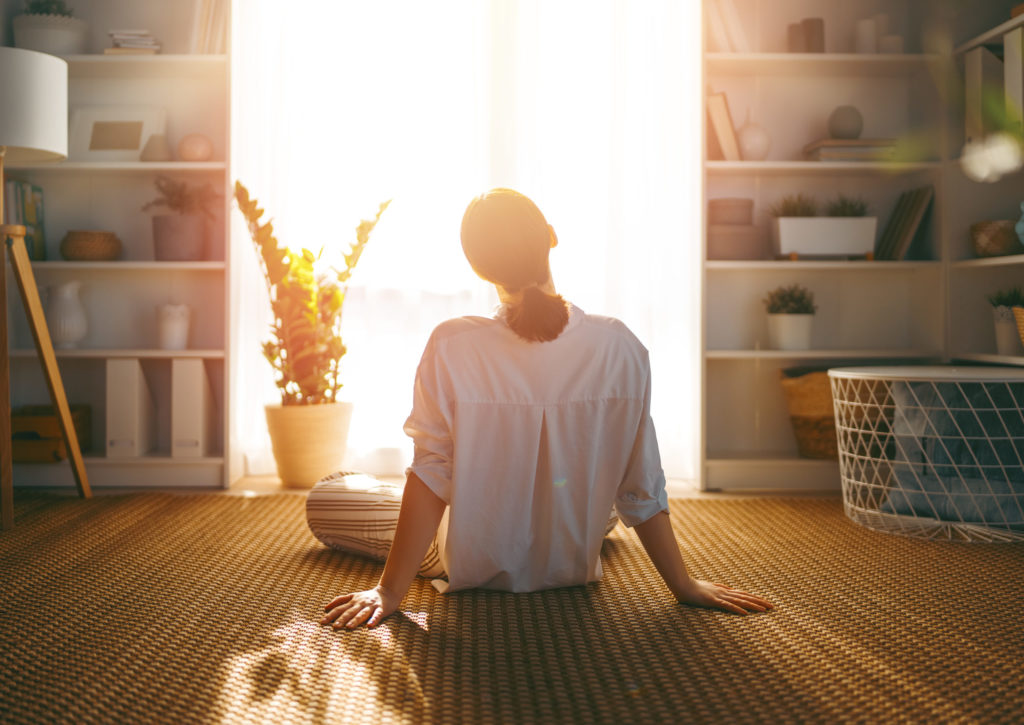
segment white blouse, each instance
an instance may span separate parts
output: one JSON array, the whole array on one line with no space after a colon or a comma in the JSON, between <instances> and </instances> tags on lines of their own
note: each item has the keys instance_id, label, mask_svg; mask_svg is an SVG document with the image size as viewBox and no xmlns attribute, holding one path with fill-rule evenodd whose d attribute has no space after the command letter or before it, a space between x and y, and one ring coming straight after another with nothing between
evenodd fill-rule
<instances>
[{"instance_id":1,"label":"white blouse","mask_svg":"<svg viewBox=\"0 0 1024 725\"><path fill-rule=\"evenodd\" d=\"M414 439L415 457L410 469L449 507L438 537L448 582L433 582L441 592L477 587L519 592L581 584L601 578L600 548L612 507L627 526L633 526L668 508L665 484L654 427L650 416L651 376L647 350L622 322L612 318L588 315L572 305L568 325L556 340L532 343L519 338L500 318L466 317L444 321L431 334L416 375L413 408L403 430Z\"/></svg>"}]
</instances>

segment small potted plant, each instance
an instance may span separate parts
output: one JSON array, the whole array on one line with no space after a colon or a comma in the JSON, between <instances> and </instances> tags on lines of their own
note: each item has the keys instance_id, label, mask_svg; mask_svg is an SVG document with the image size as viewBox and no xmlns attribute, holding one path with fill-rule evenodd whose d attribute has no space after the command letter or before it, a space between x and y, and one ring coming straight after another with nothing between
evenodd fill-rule
<instances>
[{"instance_id":1,"label":"small potted plant","mask_svg":"<svg viewBox=\"0 0 1024 725\"><path fill-rule=\"evenodd\" d=\"M167 212L154 214L152 220L154 247L154 258L159 261L192 261L204 259L207 223L215 218L211 207L221 197L210 184L194 186L182 181L159 175L155 182L159 196L142 207L144 211L158 209Z\"/></svg>"},{"instance_id":2,"label":"small potted plant","mask_svg":"<svg viewBox=\"0 0 1024 725\"><path fill-rule=\"evenodd\" d=\"M347 352L340 333L341 315L346 285L376 225L389 202L381 203L374 220L362 220L356 228L356 240L343 258L344 268L322 269L321 256L307 249L297 252L279 244L271 222L260 223L263 211L240 182L236 182L234 196L243 215L260 260L273 311L272 338L263 344L263 353L273 369L282 404L265 406L265 412L279 476L286 487L309 487L325 475L340 470L343 463L352 404L340 400L340 361Z\"/></svg>"},{"instance_id":3,"label":"small potted plant","mask_svg":"<svg viewBox=\"0 0 1024 725\"><path fill-rule=\"evenodd\" d=\"M772 229L776 256L794 259L805 257L852 257L873 255L878 217L867 216L868 206L865 200L840 194L825 205L825 216L818 216L818 203L813 197L798 194L785 196L768 210L775 217Z\"/></svg>"},{"instance_id":4,"label":"small potted plant","mask_svg":"<svg viewBox=\"0 0 1024 725\"><path fill-rule=\"evenodd\" d=\"M1021 336L1018 331L1015 316L1014 308L1024 309L1024 290L1018 287L998 291L986 298L993 309L997 354L1007 356L1019 356L1024 355Z\"/></svg>"},{"instance_id":5,"label":"small potted plant","mask_svg":"<svg viewBox=\"0 0 1024 725\"><path fill-rule=\"evenodd\" d=\"M13 27L15 47L43 52L54 55L66 55L87 53L88 25L85 21L73 17L72 12L67 6L65 0L26 0L23 7L23 13L13 18Z\"/></svg>"},{"instance_id":6,"label":"small potted plant","mask_svg":"<svg viewBox=\"0 0 1024 725\"><path fill-rule=\"evenodd\" d=\"M785 350L805 350L811 347L812 328L813 318L817 308L814 302L814 294L808 289L798 284L787 286L781 286L769 292L763 300L766 308L768 318L769 346L774 349Z\"/></svg>"}]
</instances>

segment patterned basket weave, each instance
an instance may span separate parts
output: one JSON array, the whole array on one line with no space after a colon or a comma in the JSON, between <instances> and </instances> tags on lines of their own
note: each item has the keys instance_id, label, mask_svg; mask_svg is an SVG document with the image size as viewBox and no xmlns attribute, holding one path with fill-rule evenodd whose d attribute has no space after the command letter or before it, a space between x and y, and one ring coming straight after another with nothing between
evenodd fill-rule
<instances>
[{"instance_id":1,"label":"patterned basket weave","mask_svg":"<svg viewBox=\"0 0 1024 725\"><path fill-rule=\"evenodd\" d=\"M833 405L829 379L826 371L818 371L796 375L797 369L780 370L780 380L786 396L787 406L797 443L798 451L801 457L819 459L838 459L838 452Z\"/></svg>"},{"instance_id":2,"label":"patterned basket weave","mask_svg":"<svg viewBox=\"0 0 1024 725\"><path fill-rule=\"evenodd\" d=\"M64 259L71 261L109 261L118 259L121 255L122 249L122 242L113 232L88 230L71 230L65 236L60 245L60 252Z\"/></svg>"},{"instance_id":3,"label":"patterned basket weave","mask_svg":"<svg viewBox=\"0 0 1024 725\"><path fill-rule=\"evenodd\" d=\"M1018 332L1020 336L1022 344L1024 344L1024 307L1017 306L1012 308L1014 316L1016 321Z\"/></svg>"}]
</instances>

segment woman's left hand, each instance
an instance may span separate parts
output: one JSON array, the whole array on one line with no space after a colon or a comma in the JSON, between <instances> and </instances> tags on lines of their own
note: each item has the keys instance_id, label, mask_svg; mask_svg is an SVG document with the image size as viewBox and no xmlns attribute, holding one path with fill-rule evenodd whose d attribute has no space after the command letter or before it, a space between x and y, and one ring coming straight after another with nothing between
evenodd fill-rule
<instances>
[{"instance_id":1,"label":"woman's left hand","mask_svg":"<svg viewBox=\"0 0 1024 725\"><path fill-rule=\"evenodd\" d=\"M338 596L325 606L326 613L319 624L330 624L335 629L345 628L353 629L364 624L369 628L373 628L384 618L397 610L401 598L392 596L380 585L372 589Z\"/></svg>"}]
</instances>

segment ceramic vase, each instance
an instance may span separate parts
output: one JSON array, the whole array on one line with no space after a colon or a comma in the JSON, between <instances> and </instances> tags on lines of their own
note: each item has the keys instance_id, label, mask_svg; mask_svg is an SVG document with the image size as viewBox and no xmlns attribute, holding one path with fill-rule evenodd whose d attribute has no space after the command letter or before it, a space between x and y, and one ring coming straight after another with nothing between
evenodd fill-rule
<instances>
[{"instance_id":1,"label":"ceramic vase","mask_svg":"<svg viewBox=\"0 0 1024 725\"><path fill-rule=\"evenodd\" d=\"M1004 356L1021 356L1024 351L1012 308L1005 306L995 306L993 310L997 354Z\"/></svg>"},{"instance_id":2,"label":"ceramic vase","mask_svg":"<svg viewBox=\"0 0 1024 725\"><path fill-rule=\"evenodd\" d=\"M834 109L828 120L828 128L830 136L835 139L858 139L863 129L863 116L856 107L849 105L843 105Z\"/></svg>"},{"instance_id":3,"label":"ceramic vase","mask_svg":"<svg viewBox=\"0 0 1024 725\"><path fill-rule=\"evenodd\" d=\"M54 347L60 349L73 349L88 334L88 322L85 310L80 298L81 281L73 280L63 283L50 286L46 310L47 324Z\"/></svg>"},{"instance_id":4,"label":"ceramic vase","mask_svg":"<svg viewBox=\"0 0 1024 725\"><path fill-rule=\"evenodd\" d=\"M22 14L13 18L13 30L15 47L56 55L66 55L83 54L87 52L89 26L84 20L68 16L49 14Z\"/></svg>"},{"instance_id":5,"label":"ceramic vase","mask_svg":"<svg viewBox=\"0 0 1024 725\"><path fill-rule=\"evenodd\" d=\"M166 304L157 306L159 348L167 350L182 350L187 348L191 311L188 305L182 304Z\"/></svg>"},{"instance_id":6,"label":"ceramic vase","mask_svg":"<svg viewBox=\"0 0 1024 725\"><path fill-rule=\"evenodd\" d=\"M154 246L154 258L159 261L196 261L204 258L206 221L201 215L171 214L153 215L152 223Z\"/></svg>"},{"instance_id":7,"label":"ceramic vase","mask_svg":"<svg viewBox=\"0 0 1024 725\"><path fill-rule=\"evenodd\" d=\"M811 348L812 327L814 314L783 314L768 314L769 347L778 350L806 350Z\"/></svg>"},{"instance_id":8,"label":"ceramic vase","mask_svg":"<svg viewBox=\"0 0 1024 725\"><path fill-rule=\"evenodd\" d=\"M770 148L770 138L766 130L759 125L751 123L749 111L744 124L737 133L742 160L760 161L767 158Z\"/></svg>"},{"instance_id":9,"label":"ceramic vase","mask_svg":"<svg viewBox=\"0 0 1024 725\"><path fill-rule=\"evenodd\" d=\"M347 444L347 439L353 404L347 401L313 405L266 405L265 412L279 478L284 486L294 488L310 488L320 479L329 474L342 470Z\"/></svg>"}]
</instances>

